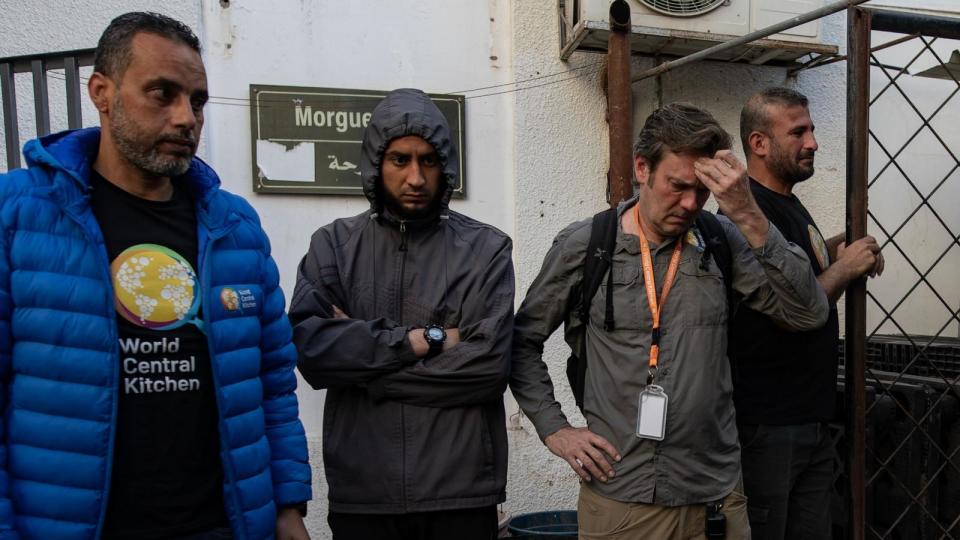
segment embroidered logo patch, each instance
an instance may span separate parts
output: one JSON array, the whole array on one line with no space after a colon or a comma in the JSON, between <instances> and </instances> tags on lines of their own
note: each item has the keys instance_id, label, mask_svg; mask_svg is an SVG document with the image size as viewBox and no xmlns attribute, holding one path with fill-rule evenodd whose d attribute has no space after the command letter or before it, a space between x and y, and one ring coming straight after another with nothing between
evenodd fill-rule
<instances>
[{"instance_id":1,"label":"embroidered logo patch","mask_svg":"<svg viewBox=\"0 0 960 540\"><path fill-rule=\"evenodd\" d=\"M820 266L821 271L826 270L830 264L829 257L829 253L826 245L819 231L812 225L808 225L808 231L811 245Z\"/></svg>"},{"instance_id":2,"label":"embroidered logo patch","mask_svg":"<svg viewBox=\"0 0 960 540\"><path fill-rule=\"evenodd\" d=\"M240 308L240 297L234 289L226 287L221 290L220 297L221 302L224 308L229 311L234 311Z\"/></svg>"},{"instance_id":3,"label":"embroidered logo patch","mask_svg":"<svg viewBox=\"0 0 960 540\"><path fill-rule=\"evenodd\" d=\"M690 245L695 247L699 252L703 252L705 249L705 243L701 235L695 226L688 229L685 238L685 242Z\"/></svg>"},{"instance_id":4,"label":"embroidered logo patch","mask_svg":"<svg viewBox=\"0 0 960 540\"><path fill-rule=\"evenodd\" d=\"M221 291L219 297L224 309L228 311L240 311L242 314L245 310L254 309L258 306L257 298L253 290L246 288L236 289L229 287L224 287Z\"/></svg>"}]
</instances>

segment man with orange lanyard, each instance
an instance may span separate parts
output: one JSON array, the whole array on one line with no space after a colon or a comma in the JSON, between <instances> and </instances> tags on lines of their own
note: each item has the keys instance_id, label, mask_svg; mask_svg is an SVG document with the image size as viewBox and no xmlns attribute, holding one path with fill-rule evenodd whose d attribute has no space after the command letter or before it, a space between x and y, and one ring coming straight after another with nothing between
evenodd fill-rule
<instances>
[{"instance_id":1,"label":"man with orange lanyard","mask_svg":"<svg viewBox=\"0 0 960 540\"><path fill-rule=\"evenodd\" d=\"M609 273L590 302L586 326L578 315L586 261L593 220L574 223L559 233L515 318L511 390L548 449L568 462L582 480L579 502L579 531L581 539L674 538L749 538L729 366L726 354L729 299L771 316L787 328L810 329L824 324L829 306L803 251L790 244L764 216L751 195L745 168L730 152L731 138L708 112L686 104L670 104L655 111L647 119L633 148L638 194L618 206L616 236ZM565 337L575 352L583 339L587 361L582 410L588 427L572 428L560 408L542 355L543 344L562 322L566 324ZM711 192L725 216L711 217L730 252L728 276L709 255L717 249L694 223ZM603 321L608 297L616 322L608 329Z\"/></svg>"}]
</instances>

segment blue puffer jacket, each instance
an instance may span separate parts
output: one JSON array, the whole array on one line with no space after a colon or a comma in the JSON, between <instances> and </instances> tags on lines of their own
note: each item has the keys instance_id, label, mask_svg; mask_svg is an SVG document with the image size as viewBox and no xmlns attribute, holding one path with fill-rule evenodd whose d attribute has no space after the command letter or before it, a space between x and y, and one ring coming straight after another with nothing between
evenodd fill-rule
<instances>
[{"instance_id":1,"label":"blue puffer jacket","mask_svg":"<svg viewBox=\"0 0 960 540\"><path fill-rule=\"evenodd\" d=\"M27 143L24 152L30 168L0 176L0 397L3 407L0 453L0 539L99 539L109 493L120 374L118 335L109 265L102 234L89 205L88 176L99 145L99 128L56 134ZM187 174L197 201L199 263L204 323L209 343L218 406L226 511L237 539L265 539L274 537L276 508L307 501L311 494L305 435L298 417L294 368L296 359L277 270L256 213L243 199L220 190L216 173L196 158ZM218 299L224 287L251 289L257 306L229 312Z\"/></svg>"}]
</instances>

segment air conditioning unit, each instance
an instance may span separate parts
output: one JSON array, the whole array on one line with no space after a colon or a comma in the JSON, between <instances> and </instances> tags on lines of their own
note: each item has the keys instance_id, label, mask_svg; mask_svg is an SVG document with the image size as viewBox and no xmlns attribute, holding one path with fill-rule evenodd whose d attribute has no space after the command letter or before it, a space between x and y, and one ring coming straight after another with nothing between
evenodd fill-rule
<instances>
[{"instance_id":1,"label":"air conditioning unit","mask_svg":"<svg viewBox=\"0 0 960 540\"><path fill-rule=\"evenodd\" d=\"M683 56L815 10L822 6L822 0L626 0L631 9L632 47L636 53L669 56ZM790 64L806 54L837 55L838 47L823 42L820 21L815 20L713 57L718 60L750 62L756 64ZM612 0L559 0L561 32L561 57L565 59L576 50L606 51L609 28L609 11Z\"/></svg>"}]
</instances>

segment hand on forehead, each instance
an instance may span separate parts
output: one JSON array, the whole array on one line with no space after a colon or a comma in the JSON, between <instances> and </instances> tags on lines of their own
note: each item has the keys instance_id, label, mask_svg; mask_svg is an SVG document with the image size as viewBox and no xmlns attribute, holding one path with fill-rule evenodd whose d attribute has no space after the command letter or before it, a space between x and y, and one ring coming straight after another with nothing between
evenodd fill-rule
<instances>
[{"instance_id":1,"label":"hand on forehead","mask_svg":"<svg viewBox=\"0 0 960 540\"><path fill-rule=\"evenodd\" d=\"M706 165L710 164L717 165L724 165L731 168L736 168L741 165L739 161L732 151L727 149L717 151L713 156L703 156L696 159L695 163L702 165Z\"/></svg>"},{"instance_id":2,"label":"hand on forehead","mask_svg":"<svg viewBox=\"0 0 960 540\"><path fill-rule=\"evenodd\" d=\"M724 184L735 182L742 177L746 176L746 168L730 150L720 150L711 157L706 156L697 158L694 162L695 177L709 189L715 193L719 183Z\"/></svg>"}]
</instances>

